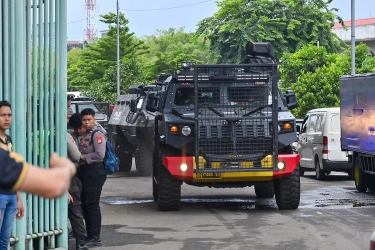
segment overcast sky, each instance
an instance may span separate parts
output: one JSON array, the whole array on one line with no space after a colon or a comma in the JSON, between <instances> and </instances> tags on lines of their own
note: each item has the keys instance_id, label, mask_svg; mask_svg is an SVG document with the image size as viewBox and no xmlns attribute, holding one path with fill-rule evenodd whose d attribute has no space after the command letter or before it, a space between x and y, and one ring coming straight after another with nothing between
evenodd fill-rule
<instances>
[{"instance_id":1,"label":"overcast sky","mask_svg":"<svg viewBox=\"0 0 375 250\"><path fill-rule=\"evenodd\" d=\"M204 18L211 16L218 10L214 0L123 0L119 0L121 12L125 13L126 17L129 21L130 30L140 37L144 35L151 35L155 34L157 29L167 29L171 27L179 28L184 26L186 31L194 31L198 22ZM82 40L84 37L84 32L86 24L85 0L68 0L68 40ZM356 6L356 19L363 18L375 17L375 0L355 0ZM339 9L338 14L345 20L350 20L351 14L351 0L334 0L331 6ZM116 0L96 0L97 4L96 16L97 15L116 11ZM101 30L105 30L107 27L99 22L99 17L97 17L96 22L99 36Z\"/></svg>"}]
</instances>

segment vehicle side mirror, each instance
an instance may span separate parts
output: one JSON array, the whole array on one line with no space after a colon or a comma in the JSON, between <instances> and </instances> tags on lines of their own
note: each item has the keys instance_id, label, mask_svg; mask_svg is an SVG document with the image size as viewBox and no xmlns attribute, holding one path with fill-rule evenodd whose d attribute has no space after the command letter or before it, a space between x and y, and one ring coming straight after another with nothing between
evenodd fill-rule
<instances>
[{"instance_id":1,"label":"vehicle side mirror","mask_svg":"<svg viewBox=\"0 0 375 250\"><path fill-rule=\"evenodd\" d=\"M148 97L147 103L146 106L146 110L150 112L156 112L158 109L159 97L155 95L157 94L155 93L150 93Z\"/></svg>"},{"instance_id":2,"label":"vehicle side mirror","mask_svg":"<svg viewBox=\"0 0 375 250\"><path fill-rule=\"evenodd\" d=\"M298 104L296 96L294 91L292 90L287 90L284 96L286 100L287 108L290 110L296 108L297 108Z\"/></svg>"},{"instance_id":3,"label":"vehicle side mirror","mask_svg":"<svg viewBox=\"0 0 375 250\"><path fill-rule=\"evenodd\" d=\"M137 111L137 100L136 99L132 99L130 103L130 111L134 113Z\"/></svg>"},{"instance_id":4,"label":"vehicle side mirror","mask_svg":"<svg viewBox=\"0 0 375 250\"><path fill-rule=\"evenodd\" d=\"M301 129L300 125L296 125L296 129L298 134L299 134Z\"/></svg>"}]
</instances>

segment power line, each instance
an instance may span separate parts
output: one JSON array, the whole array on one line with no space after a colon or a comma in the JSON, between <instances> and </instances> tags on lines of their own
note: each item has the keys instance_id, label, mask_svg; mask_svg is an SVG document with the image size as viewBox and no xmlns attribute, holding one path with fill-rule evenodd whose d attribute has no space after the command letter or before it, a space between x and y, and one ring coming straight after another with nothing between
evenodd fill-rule
<instances>
[{"instance_id":1,"label":"power line","mask_svg":"<svg viewBox=\"0 0 375 250\"><path fill-rule=\"evenodd\" d=\"M141 12L154 11L158 11L174 9L182 8L197 5L202 4L207 2L211 2L213 0L205 0L207 1L203 1L195 3L184 5L171 7L163 8L147 9L123 9L124 11Z\"/></svg>"},{"instance_id":2,"label":"power line","mask_svg":"<svg viewBox=\"0 0 375 250\"><path fill-rule=\"evenodd\" d=\"M183 8L192 6L202 4L204 3L214 1L212 0L206 0L204 1L198 2L190 4L183 5L170 7L163 8L145 9L121 9L122 11L135 12L143 12L160 11L174 9ZM79 20L73 21L66 24L71 24L87 20L85 19L81 19ZM92 17L96 17L113 12L117 11L115 10L113 11L111 11L94 16Z\"/></svg>"}]
</instances>

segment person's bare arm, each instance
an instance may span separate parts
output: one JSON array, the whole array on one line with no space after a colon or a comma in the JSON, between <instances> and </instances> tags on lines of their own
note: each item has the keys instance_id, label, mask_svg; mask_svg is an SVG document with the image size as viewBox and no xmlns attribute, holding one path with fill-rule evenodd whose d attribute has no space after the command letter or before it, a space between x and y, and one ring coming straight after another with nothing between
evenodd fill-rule
<instances>
[{"instance_id":1,"label":"person's bare arm","mask_svg":"<svg viewBox=\"0 0 375 250\"><path fill-rule=\"evenodd\" d=\"M59 197L65 193L69 189L70 181L76 170L74 164L69 160L65 158L59 157L55 154L53 154L50 161L51 169L43 169L33 166L29 166L24 180L20 186L18 190L23 191L30 193L48 198L55 198Z\"/></svg>"}]
</instances>

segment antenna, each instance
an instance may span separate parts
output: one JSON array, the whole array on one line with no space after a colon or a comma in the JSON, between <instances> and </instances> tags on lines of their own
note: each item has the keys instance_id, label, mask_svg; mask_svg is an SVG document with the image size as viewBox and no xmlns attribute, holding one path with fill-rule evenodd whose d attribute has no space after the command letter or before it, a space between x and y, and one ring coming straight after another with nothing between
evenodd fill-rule
<instances>
[{"instance_id":1,"label":"antenna","mask_svg":"<svg viewBox=\"0 0 375 250\"><path fill-rule=\"evenodd\" d=\"M96 39L97 37L97 28L96 24L97 8L97 1L95 0L85 0L86 21L85 37L85 41L90 42Z\"/></svg>"}]
</instances>

